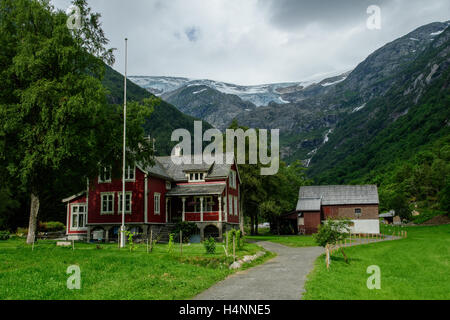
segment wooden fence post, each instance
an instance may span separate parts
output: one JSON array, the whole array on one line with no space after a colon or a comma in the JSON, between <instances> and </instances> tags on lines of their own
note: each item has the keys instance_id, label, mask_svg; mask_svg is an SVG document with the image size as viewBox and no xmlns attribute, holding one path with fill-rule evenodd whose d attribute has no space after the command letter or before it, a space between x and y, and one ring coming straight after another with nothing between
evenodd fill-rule
<instances>
[{"instance_id":1,"label":"wooden fence post","mask_svg":"<svg viewBox=\"0 0 450 320\"><path fill-rule=\"evenodd\" d=\"M329 244L327 244L326 247L326 265L328 271L330 264L330 251Z\"/></svg>"},{"instance_id":2,"label":"wooden fence post","mask_svg":"<svg viewBox=\"0 0 450 320\"><path fill-rule=\"evenodd\" d=\"M234 262L236 261L235 248L235 234L233 234L233 256Z\"/></svg>"},{"instance_id":3,"label":"wooden fence post","mask_svg":"<svg viewBox=\"0 0 450 320\"><path fill-rule=\"evenodd\" d=\"M152 231L153 231L151 227L150 234L150 250L152 253L153 249L153 238Z\"/></svg>"},{"instance_id":4,"label":"wooden fence post","mask_svg":"<svg viewBox=\"0 0 450 320\"><path fill-rule=\"evenodd\" d=\"M229 232L226 232L226 251L228 255L229 244L228 246L229 238Z\"/></svg>"},{"instance_id":5,"label":"wooden fence post","mask_svg":"<svg viewBox=\"0 0 450 320\"><path fill-rule=\"evenodd\" d=\"M182 249L183 245L182 246L183 241L182 236L182 232L180 229L180 253L181 257L183 253Z\"/></svg>"}]
</instances>

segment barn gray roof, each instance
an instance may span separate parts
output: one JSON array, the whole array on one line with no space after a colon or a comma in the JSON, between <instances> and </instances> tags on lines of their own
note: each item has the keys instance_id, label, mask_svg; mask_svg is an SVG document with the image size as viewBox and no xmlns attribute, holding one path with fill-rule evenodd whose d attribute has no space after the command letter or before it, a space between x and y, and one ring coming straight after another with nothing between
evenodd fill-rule
<instances>
[{"instance_id":1,"label":"barn gray roof","mask_svg":"<svg viewBox=\"0 0 450 320\"><path fill-rule=\"evenodd\" d=\"M317 198L309 199L303 198L305 199L299 199L298 203L297 204L297 211L320 211L321 209L321 200L320 198L316 199Z\"/></svg>"},{"instance_id":2,"label":"barn gray roof","mask_svg":"<svg viewBox=\"0 0 450 320\"><path fill-rule=\"evenodd\" d=\"M202 195L217 195L222 194L226 186L225 182L218 184L207 184L191 185L193 184L185 185L179 185L174 188L167 193L167 196L179 196Z\"/></svg>"},{"instance_id":3,"label":"barn gray roof","mask_svg":"<svg viewBox=\"0 0 450 320\"><path fill-rule=\"evenodd\" d=\"M299 195L299 200L297 206L298 211L316 210L319 203L322 205L335 205L358 204L379 204L379 199L376 185L333 185L331 186L305 186L300 188Z\"/></svg>"}]
</instances>

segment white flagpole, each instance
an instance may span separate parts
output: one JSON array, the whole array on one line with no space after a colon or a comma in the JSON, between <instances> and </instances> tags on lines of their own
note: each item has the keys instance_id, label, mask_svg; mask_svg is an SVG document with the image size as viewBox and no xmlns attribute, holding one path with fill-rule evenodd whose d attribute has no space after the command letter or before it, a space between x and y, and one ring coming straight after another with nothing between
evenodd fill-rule
<instances>
[{"instance_id":1,"label":"white flagpole","mask_svg":"<svg viewBox=\"0 0 450 320\"><path fill-rule=\"evenodd\" d=\"M127 40L129 39L125 38L125 66L124 89L124 117L123 140L123 163L122 186L122 222L120 236L120 246L121 248L125 247L125 203L126 199L125 190L125 183L126 161L126 126L127 104Z\"/></svg>"}]
</instances>

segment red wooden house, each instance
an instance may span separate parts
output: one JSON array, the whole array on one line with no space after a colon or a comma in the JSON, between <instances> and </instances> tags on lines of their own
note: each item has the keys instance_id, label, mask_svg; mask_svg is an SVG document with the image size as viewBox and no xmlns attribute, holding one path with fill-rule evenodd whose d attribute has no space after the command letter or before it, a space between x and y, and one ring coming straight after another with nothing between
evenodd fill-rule
<instances>
[{"instance_id":1,"label":"red wooden house","mask_svg":"<svg viewBox=\"0 0 450 320\"><path fill-rule=\"evenodd\" d=\"M126 173L125 212L125 222L127 229L148 235L151 229L154 236L166 231L178 221L188 221L196 223L200 231L201 238L212 236L218 238L222 238L222 233L232 228L238 228L242 218L240 198L240 179L236 163L230 164L184 164L178 165L173 162L171 157L157 157L153 166L145 168L139 165L129 167ZM111 179L110 170L104 169L99 176L92 179L85 191L63 200L67 205L67 236L71 239L85 238L89 240L94 239L109 241L117 238L122 219L122 179Z\"/></svg>"}]
</instances>

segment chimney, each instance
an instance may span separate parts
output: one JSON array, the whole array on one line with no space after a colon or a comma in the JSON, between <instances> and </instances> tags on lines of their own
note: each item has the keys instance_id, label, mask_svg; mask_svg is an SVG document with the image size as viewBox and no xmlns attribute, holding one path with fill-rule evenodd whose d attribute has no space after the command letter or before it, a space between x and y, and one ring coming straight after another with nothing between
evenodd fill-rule
<instances>
[{"instance_id":1,"label":"chimney","mask_svg":"<svg viewBox=\"0 0 450 320\"><path fill-rule=\"evenodd\" d=\"M181 146L177 145L174 149L174 156L179 157L181 157L182 153L181 155L181 150L182 150Z\"/></svg>"}]
</instances>

